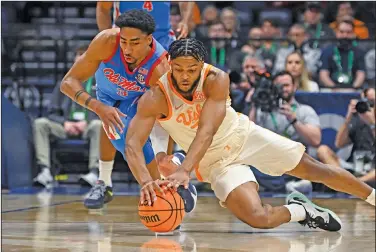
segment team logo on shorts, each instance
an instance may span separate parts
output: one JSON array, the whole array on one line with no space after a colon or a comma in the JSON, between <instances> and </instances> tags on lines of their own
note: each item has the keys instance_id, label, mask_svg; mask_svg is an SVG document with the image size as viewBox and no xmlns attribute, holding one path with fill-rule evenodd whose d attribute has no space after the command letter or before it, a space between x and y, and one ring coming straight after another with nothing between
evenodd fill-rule
<instances>
[{"instance_id":1,"label":"team logo on shorts","mask_svg":"<svg viewBox=\"0 0 376 252\"><path fill-rule=\"evenodd\" d=\"M140 74L139 73L136 77L136 78L140 84L145 84L145 79L144 75Z\"/></svg>"}]
</instances>

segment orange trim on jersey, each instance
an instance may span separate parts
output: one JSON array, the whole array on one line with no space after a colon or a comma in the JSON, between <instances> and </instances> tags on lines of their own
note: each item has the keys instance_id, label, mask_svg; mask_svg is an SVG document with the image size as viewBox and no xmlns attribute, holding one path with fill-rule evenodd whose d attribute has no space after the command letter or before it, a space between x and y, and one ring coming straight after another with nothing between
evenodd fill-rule
<instances>
[{"instance_id":1,"label":"orange trim on jersey","mask_svg":"<svg viewBox=\"0 0 376 252\"><path fill-rule=\"evenodd\" d=\"M169 120L172 116L172 104L168 95L163 85L160 81L157 81L157 83L164 94L167 101L168 109L169 110L168 115L167 114L165 118L156 119L159 121L165 121Z\"/></svg>"},{"instance_id":2,"label":"orange trim on jersey","mask_svg":"<svg viewBox=\"0 0 376 252\"><path fill-rule=\"evenodd\" d=\"M199 171L199 166L196 166L195 168L195 172L197 179L201 182L203 182L204 181Z\"/></svg>"},{"instance_id":3,"label":"orange trim on jersey","mask_svg":"<svg viewBox=\"0 0 376 252\"><path fill-rule=\"evenodd\" d=\"M106 63L112 59L116 53L117 52L120 40L120 31L117 35L116 40L116 44L114 49L111 55L111 56L104 60L102 61L105 63Z\"/></svg>"}]
</instances>

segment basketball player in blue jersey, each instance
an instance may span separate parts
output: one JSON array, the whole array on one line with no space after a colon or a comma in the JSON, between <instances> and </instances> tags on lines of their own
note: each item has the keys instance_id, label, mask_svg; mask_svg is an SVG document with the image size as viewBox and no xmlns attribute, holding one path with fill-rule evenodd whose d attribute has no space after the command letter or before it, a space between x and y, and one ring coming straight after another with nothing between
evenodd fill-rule
<instances>
[{"instance_id":1,"label":"basketball player in blue jersey","mask_svg":"<svg viewBox=\"0 0 376 252\"><path fill-rule=\"evenodd\" d=\"M111 2L103 1L98 1L97 4L96 14L98 27L100 31L113 27L111 20L116 20L118 16L128 10L134 9L138 9L146 11L153 16L156 24L156 28L153 36L167 51L170 44L175 40L175 36L174 32L171 28L170 21L170 2L152 1L115 1ZM182 21L179 23L177 31L179 35L177 39L184 38L188 35L189 29L189 22L191 18L194 4L194 2L179 2L179 6L182 18ZM111 10L112 12L112 19L111 16Z\"/></svg>"},{"instance_id":2,"label":"basketball player in blue jersey","mask_svg":"<svg viewBox=\"0 0 376 252\"><path fill-rule=\"evenodd\" d=\"M119 28L108 29L101 32L94 38L88 49L74 64L64 78L60 88L63 93L79 104L96 113L102 121L104 129L113 146L124 155L125 147L125 138L128 126L130 121L136 113L136 106L130 106L135 104L142 94L148 90L151 84L156 83L161 76L169 70L169 66L166 56L167 52L163 48L152 36L155 26L153 18L143 10L131 10L119 16L115 23ZM141 174L134 170L131 171L143 189L159 188L154 180L160 178L157 163L161 166L173 166L172 160L179 164L184 157L169 156L165 153L158 152L156 158L149 139L143 148L145 161L148 165L150 175ZM112 199L112 188L106 183L100 179L92 189L89 196L85 201L85 206L92 209L99 208ZM192 184L189 190L182 188L179 193L185 201L186 212L192 211L195 205L197 192ZM82 87L82 83L95 73L97 83L97 99L90 96ZM113 152L109 157L104 157L101 152L101 160L113 160ZM192 196L190 190L194 192Z\"/></svg>"},{"instance_id":3,"label":"basketball player in blue jersey","mask_svg":"<svg viewBox=\"0 0 376 252\"><path fill-rule=\"evenodd\" d=\"M113 20L116 20L119 15L127 10L134 9L144 10L156 20L156 28L152 35L165 49L168 49L169 45L175 40L173 32L171 32L171 26L169 21L170 7L170 2L153 2L149 1L137 2L107 2L99 1L97 4L97 23L100 31L113 27L117 25L111 21L111 11L113 8ZM85 200L85 206L90 207L101 208L104 203L108 203L112 198L107 194L111 194L112 181L111 176L113 168L116 150L111 143L104 130L101 130L100 137L100 150L99 173L99 180L103 180L108 187L107 193L97 199L95 204L89 204L88 201L92 201L91 197ZM194 4L193 2L179 2L179 6L181 10L183 21L179 24L180 34L179 38L188 36L188 22L192 14L192 11ZM157 126L153 130L151 137L153 144L153 148L155 152L166 151L168 144L168 135L164 130ZM84 177L82 178L93 183L91 180L97 179L92 177ZM180 159L184 157L181 155Z\"/></svg>"}]
</instances>

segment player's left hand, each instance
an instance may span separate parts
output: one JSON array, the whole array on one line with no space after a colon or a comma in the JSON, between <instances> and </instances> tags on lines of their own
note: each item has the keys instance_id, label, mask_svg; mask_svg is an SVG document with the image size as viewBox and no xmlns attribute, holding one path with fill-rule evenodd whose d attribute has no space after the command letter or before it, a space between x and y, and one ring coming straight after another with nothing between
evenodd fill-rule
<instances>
[{"instance_id":1,"label":"player's left hand","mask_svg":"<svg viewBox=\"0 0 376 252\"><path fill-rule=\"evenodd\" d=\"M189 30L188 24L184 22L180 22L178 25L178 27L176 31L179 33L178 40L182 38L186 38L188 36Z\"/></svg>"},{"instance_id":2,"label":"player's left hand","mask_svg":"<svg viewBox=\"0 0 376 252\"><path fill-rule=\"evenodd\" d=\"M284 115L286 116L286 117L290 122L296 119L296 113L292 111L291 105L287 103L280 105L280 107L279 112Z\"/></svg>"},{"instance_id":3,"label":"player's left hand","mask_svg":"<svg viewBox=\"0 0 376 252\"><path fill-rule=\"evenodd\" d=\"M181 185L183 185L185 189L188 189L189 179L189 173L183 169L182 168L178 168L176 172L167 177L166 178L165 180L161 181L161 184L167 185L167 187L173 188L176 190Z\"/></svg>"}]
</instances>

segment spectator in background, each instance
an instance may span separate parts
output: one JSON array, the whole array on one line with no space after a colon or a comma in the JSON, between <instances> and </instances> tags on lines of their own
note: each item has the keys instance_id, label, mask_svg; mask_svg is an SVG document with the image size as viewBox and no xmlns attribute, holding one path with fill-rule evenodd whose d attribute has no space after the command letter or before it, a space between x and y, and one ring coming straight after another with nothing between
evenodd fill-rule
<instances>
[{"instance_id":1,"label":"spectator in background","mask_svg":"<svg viewBox=\"0 0 376 252\"><path fill-rule=\"evenodd\" d=\"M352 7L350 2L342 2L338 4L337 10L336 21L330 23L330 26L336 33L338 29L340 22L347 19L347 20L350 19L353 24L354 28L354 32L357 38L360 39L367 39L369 38L369 34L368 29L364 22L354 18L354 11Z\"/></svg>"},{"instance_id":2,"label":"spectator in background","mask_svg":"<svg viewBox=\"0 0 376 252\"><path fill-rule=\"evenodd\" d=\"M262 38L264 39L260 48L256 51L256 55L264 60L264 63L266 67L268 72L272 72L273 66L277 52L280 44L272 39L280 37L280 32L277 25L273 20L265 19L263 22L261 27L262 31Z\"/></svg>"},{"instance_id":3,"label":"spectator in background","mask_svg":"<svg viewBox=\"0 0 376 252\"><path fill-rule=\"evenodd\" d=\"M321 50L318 48L314 49L310 47L309 38L310 35L307 33L304 26L300 24L295 24L289 28L288 37L291 44L287 47L282 47L278 50L274 64L274 68L273 73L276 73L285 70L286 57L293 52L298 51L304 56L305 63L310 76L317 76L318 66L321 54Z\"/></svg>"},{"instance_id":4,"label":"spectator in background","mask_svg":"<svg viewBox=\"0 0 376 252\"><path fill-rule=\"evenodd\" d=\"M230 43L232 48L237 48L239 43L238 44L239 33L238 35L240 25L237 18L235 10L231 8L224 8L221 13L220 15L220 19L222 23L223 23L225 27L226 37L230 39Z\"/></svg>"},{"instance_id":5,"label":"spectator in background","mask_svg":"<svg viewBox=\"0 0 376 252\"><path fill-rule=\"evenodd\" d=\"M375 48L374 48L367 52L367 53L365 56L365 64L367 77L367 81L369 85L374 86L375 84L375 67L376 69L375 62Z\"/></svg>"},{"instance_id":6,"label":"spectator in background","mask_svg":"<svg viewBox=\"0 0 376 252\"><path fill-rule=\"evenodd\" d=\"M254 55L256 52L261 46L261 41L258 39L262 38L263 33L261 28L259 27L254 27L249 30L248 38L248 42L244 45L242 46L241 51L246 54Z\"/></svg>"},{"instance_id":7,"label":"spectator in background","mask_svg":"<svg viewBox=\"0 0 376 252\"><path fill-rule=\"evenodd\" d=\"M297 90L299 90L309 92L317 92L319 91L319 87L317 83L309 79L309 75L307 70L305 66L305 61L301 53L297 51L293 52L287 56L285 63L285 70L291 74L293 76L294 80L294 84L297 88Z\"/></svg>"},{"instance_id":8,"label":"spectator in background","mask_svg":"<svg viewBox=\"0 0 376 252\"><path fill-rule=\"evenodd\" d=\"M219 13L216 7L212 5L207 5L203 11L202 16L201 25L197 27L195 31L196 33L196 38L203 40L204 43L206 38L207 40L208 31L208 27L210 24L219 20Z\"/></svg>"},{"instance_id":9,"label":"spectator in background","mask_svg":"<svg viewBox=\"0 0 376 252\"><path fill-rule=\"evenodd\" d=\"M227 36L224 24L219 21L215 21L209 25L208 30L208 37L210 40L205 43L207 48L208 54L208 58L206 62L215 66L222 69L226 69L231 58L231 53L233 50L229 44L227 40Z\"/></svg>"},{"instance_id":10,"label":"spectator in background","mask_svg":"<svg viewBox=\"0 0 376 252\"><path fill-rule=\"evenodd\" d=\"M311 47L314 49L326 47L324 46L330 42L321 42L317 39L330 39L335 37L334 33L330 27L326 24L322 22L322 15L321 10L322 12L321 3L319 2L307 2L306 7L304 14L303 20L303 24L307 32L310 36L312 44Z\"/></svg>"},{"instance_id":11,"label":"spectator in background","mask_svg":"<svg viewBox=\"0 0 376 252\"><path fill-rule=\"evenodd\" d=\"M245 45L242 46L240 50L235 50L232 52L228 67L232 70L234 71L241 72L242 70L242 66L244 59L247 55L255 55L257 50L261 47L261 40L259 40L262 36L262 30L258 27L254 27L249 30L249 34L248 41Z\"/></svg>"},{"instance_id":12,"label":"spectator in background","mask_svg":"<svg viewBox=\"0 0 376 252\"><path fill-rule=\"evenodd\" d=\"M207 5L203 11L202 20L201 24L202 23L203 25L207 25L215 21L218 21L219 17L218 9L214 6L212 5Z\"/></svg>"},{"instance_id":13,"label":"spectator in background","mask_svg":"<svg viewBox=\"0 0 376 252\"><path fill-rule=\"evenodd\" d=\"M295 93L297 89L296 85L294 83L294 77L287 72L281 72L274 76L273 81L273 85L280 85L282 89L282 98L284 102L280 107L275 109L271 112L264 112L253 104L248 117L258 125L290 139L301 143L307 146L318 147L321 141L321 133L319 117L312 107L297 102L295 98ZM300 181L291 181L286 184L286 190L290 191L294 189L300 191L312 191L312 182L305 180Z\"/></svg>"},{"instance_id":14,"label":"spectator in background","mask_svg":"<svg viewBox=\"0 0 376 252\"><path fill-rule=\"evenodd\" d=\"M324 145L320 146L317 151L318 158L324 163L351 170L353 170L360 179L365 182L375 182L374 158L375 154L375 113L373 105L375 104L375 89L373 88L363 90L362 97L367 99L369 106L369 110L362 113L358 112L356 108L357 100L351 100L346 117L345 121L339 130L336 136L335 144L337 148L342 148L350 144L353 144L350 156L346 161L338 157L328 146ZM368 157L368 167L373 169L367 169L367 160L360 160L356 162L360 162L360 167L356 167L355 163L356 157L360 155Z\"/></svg>"},{"instance_id":15,"label":"spectator in background","mask_svg":"<svg viewBox=\"0 0 376 252\"><path fill-rule=\"evenodd\" d=\"M322 65L319 74L321 84L326 87L353 88L360 88L364 84L365 78L365 73L364 54L358 47L354 46L353 39L355 38L354 31L354 26L352 22L344 20L339 23L336 34L337 42L328 47L322 52L321 59Z\"/></svg>"},{"instance_id":16,"label":"spectator in background","mask_svg":"<svg viewBox=\"0 0 376 252\"><path fill-rule=\"evenodd\" d=\"M294 83L294 78L289 72L281 72L274 76L273 83L282 86L282 97L285 103L270 113L261 111L260 109L253 106L249 115L250 119L260 126L270 130L276 133L287 137L291 139L302 143L307 146L318 147L321 141L321 134L319 118L317 114L312 107L297 102L295 98L295 93L297 89L296 85Z\"/></svg>"},{"instance_id":17,"label":"spectator in background","mask_svg":"<svg viewBox=\"0 0 376 252\"><path fill-rule=\"evenodd\" d=\"M40 173L34 178L34 182L42 185L49 189L52 185L53 179L50 169L51 168L50 153L50 141L51 137L65 139L70 137L77 138L89 139L90 143L90 150L88 167L90 172L79 179L93 186L98 179L99 141L100 131L102 126L101 122L95 114L88 110L74 103L71 99L60 92L60 84L57 84L53 92L47 118L39 118L34 121L34 139L37 163L40 169ZM83 87L90 95L95 97L95 81L94 76L83 83ZM88 46L77 48L75 62L86 50Z\"/></svg>"}]
</instances>

